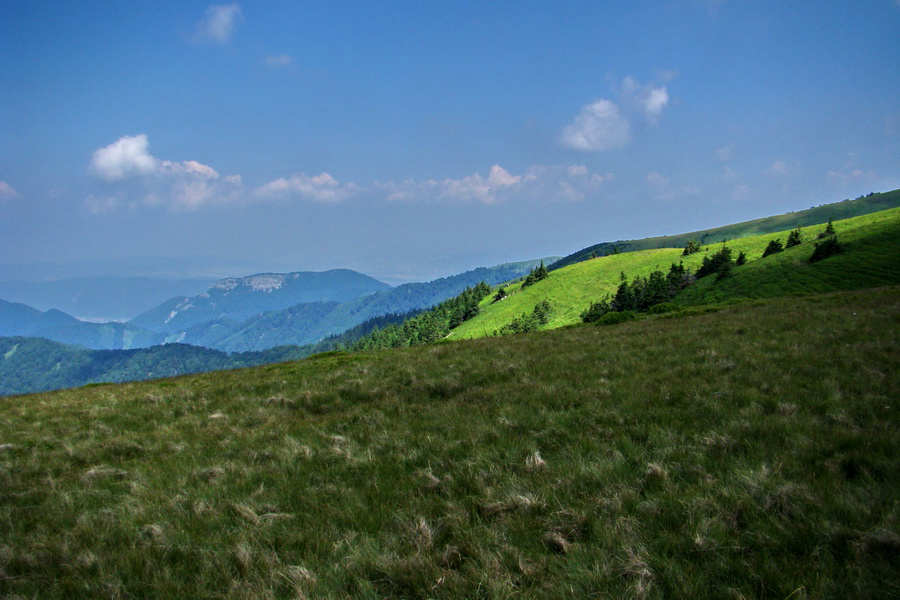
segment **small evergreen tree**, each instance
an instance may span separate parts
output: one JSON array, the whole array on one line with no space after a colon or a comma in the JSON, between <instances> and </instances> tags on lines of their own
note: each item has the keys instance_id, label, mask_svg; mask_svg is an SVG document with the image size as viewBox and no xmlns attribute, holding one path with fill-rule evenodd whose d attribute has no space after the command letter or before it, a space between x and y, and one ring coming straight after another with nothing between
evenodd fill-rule
<instances>
[{"instance_id":1,"label":"small evergreen tree","mask_svg":"<svg viewBox=\"0 0 900 600\"><path fill-rule=\"evenodd\" d=\"M802 234L800 225L793 230L789 234L785 246L789 248L802 244Z\"/></svg>"},{"instance_id":2,"label":"small evergreen tree","mask_svg":"<svg viewBox=\"0 0 900 600\"><path fill-rule=\"evenodd\" d=\"M745 264L746 264L747 259L746 258L746 254L742 251L740 251L737 258L735 262L735 266L741 266Z\"/></svg>"},{"instance_id":3,"label":"small evergreen tree","mask_svg":"<svg viewBox=\"0 0 900 600\"><path fill-rule=\"evenodd\" d=\"M687 256L700 251L701 247L700 243L696 239L692 239L687 242L682 255Z\"/></svg>"},{"instance_id":4,"label":"small evergreen tree","mask_svg":"<svg viewBox=\"0 0 900 600\"><path fill-rule=\"evenodd\" d=\"M522 287L526 287L534 284L548 277L549 273L542 260L540 266L532 269L530 271L524 282Z\"/></svg>"},{"instance_id":5,"label":"small evergreen tree","mask_svg":"<svg viewBox=\"0 0 900 600\"><path fill-rule=\"evenodd\" d=\"M587 310L581 313L580 317L583 323L593 323L598 321L604 315L612 311L609 300L606 299L596 303L592 302Z\"/></svg>"},{"instance_id":6,"label":"small evergreen tree","mask_svg":"<svg viewBox=\"0 0 900 600\"><path fill-rule=\"evenodd\" d=\"M701 266L697 269L696 276L699 278L718 272L723 263L732 263L731 250L723 244L722 248L717 252L711 256L704 256Z\"/></svg>"},{"instance_id":7,"label":"small evergreen tree","mask_svg":"<svg viewBox=\"0 0 900 600\"><path fill-rule=\"evenodd\" d=\"M722 262L716 272L716 281L720 281L733 276L732 269L732 262Z\"/></svg>"},{"instance_id":8,"label":"small evergreen tree","mask_svg":"<svg viewBox=\"0 0 900 600\"><path fill-rule=\"evenodd\" d=\"M493 301L496 302L501 300L507 297L508 295L505 288L504 287L500 287L496 293L493 298Z\"/></svg>"},{"instance_id":9,"label":"small evergreen tree","mask_svg":"<svg viewBox=\"0 0 900 600\"><path fill-rule=\"evenodd\" d=\"M809 259L809 263L815 263L835 254L843 251L843 245L838 242L836 235L832 235L820 242L816 242L814 245L814 250Z\"/></svg>"},{"instance_id":10,"label":"small evergreen tree","mask_svg":"<svg viewBox=\"0 0 900 600\"><path fill-rule=\"evenodd\" d=\"M784 248L780 239L774 239L769 242L764 251L761 258L763 258L776 253L783 252Z\"/></svg>"},{"instance_id":11,"label":"small evergreen tree","mask_svg":"<svg viewBox=\"0 0 900 600\"><path fill-rule=\"evenodd\" d=\"M833 219L829 218L828 222L824 231L819 233L817 237L820 239L827 237L831 235L835 235L836 231L833 225Z\"/></svg>"}]
</instances>

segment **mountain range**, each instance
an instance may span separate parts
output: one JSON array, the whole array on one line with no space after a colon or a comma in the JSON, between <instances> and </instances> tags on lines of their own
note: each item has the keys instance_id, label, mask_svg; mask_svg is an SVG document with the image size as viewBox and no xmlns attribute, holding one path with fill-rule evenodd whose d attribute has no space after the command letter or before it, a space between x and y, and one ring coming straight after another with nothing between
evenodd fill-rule
<instances>
[{"instance_id":1,"label":"mountain range","mask_svg":"<svg viewBox=\"0 0 900 600\"><path fill-rule=\"evenodd\" d=\"M215 282L216 278L202 277L183 279L168 279L153 277L104 276L100 277L71 277L37 281L24 279L0 280L0 297L10 302L21 303L43 311L56 309L84 320L111 321L127 321L150 308L176 296L192 296L202 292Z\"/></svg>"},{"instance_id":2,"label":"mountain range","mask_svg":"<svg viewBox=\"0 0 900 600\"><path fill-rule=\"evenodd\" d=\"M0 336L42 337L57 342L98 350L117 350L143 348L165 343L185 343L231 352L259 351L282 345L305 345L343 332L376 317L428 308L482 281L495 284L522 276L541 261L551 262L558 257L540 259L479 268L429 282L404 284L393 288L369 276L347 269L338 269L322 272L266 273L244 277L220 279L198 295L173 297L144 312L127 322L86 322L56 309L42 311L24 304L0 300Z\"/></svg>"}]
</instances>

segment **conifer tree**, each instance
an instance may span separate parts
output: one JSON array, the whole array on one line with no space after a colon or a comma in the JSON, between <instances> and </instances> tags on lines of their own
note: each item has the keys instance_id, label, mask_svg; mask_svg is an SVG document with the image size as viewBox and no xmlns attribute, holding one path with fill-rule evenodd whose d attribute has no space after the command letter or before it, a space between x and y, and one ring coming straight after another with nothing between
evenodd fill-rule
<instances>
[{"instance_id":1,"label":"conifer tree","mask_svg":"<svg viewBox=\"0 0 900 600\"><path fill-rule=\"evenodd\" d=\"M783 252L784 248L780 239L774 239L769 242L764 251L761 258L763 258L776 253Z\"/></svg>"},{"instance_id":2,"label":"conifer tree","mask_svg":"<svg viewBox=\"0 0 900 600\"><path fill-rule=\"evenodd\" d=\"M824 231L819 233L817 237L820 239L824 238L830 235L835 235L836 231L833 225L833 219L829 218L828 222Z\"/></svg>"},{"instance_id":3,"label":"conifer tree","mask_svg":"<svg viewBox=\"0 0 900 600\"><path fill-rule=\"evenodd\" d=\"M692 239L687 242L682 255L687 256L695 253L700 251L701 247L700 243L696 239Z\"/></svg>"}]
</instances>

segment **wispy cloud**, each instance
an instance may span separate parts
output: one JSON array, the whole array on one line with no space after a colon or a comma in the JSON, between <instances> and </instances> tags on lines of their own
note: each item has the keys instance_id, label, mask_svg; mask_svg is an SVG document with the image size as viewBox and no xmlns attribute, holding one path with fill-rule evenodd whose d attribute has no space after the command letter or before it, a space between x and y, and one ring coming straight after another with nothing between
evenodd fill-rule
<instances>
[{"instance_id":1,"label":"wispy cloud","mask_svg":"<svg viewBox=\"0 0 900 600\"><path fill-rule=\"evenodd\" d=\"M124 208L153 207L174 211L190 211L208 207L273 201L278 202L303 201L337 204L361 195L376 201L396 202L400 201L457 204L473 203L486 205L524 201L537 202L580 201L596 194L601 187L615 180L611 173L601 174L593 173L584 165L535 165L516 175L496 163L484 174L478 172L458 178L398 182L376 182L364 187L352 182L341 182L325 171L315 176L302 173L276 179L255 187L245 185L239 175L222 175L212 167L194 160L176 161L159 159L150 153L148 136L141 134L123 137L93 153L88 170L103 185L86 198L86 207L96 213Z\"/></svg>"},{"instance_id":2,"label":"wispy cloud","mask_svg":"<svg viewBox=\"0 0 900 600\"><path fill-rule=\"evenodd\" d=\"M728 162L732 160L734 156L734 151L735 147L734 144L729 144L725 146L717 149L716 148L715 154L719 161L724 162Z\"/></svg>"},{"instance_id":3,"label":"wispy cloud","mask_svg":"<svg viewBox=\"0 0 900 600\"><path fill-rule=\"evenodd\" d=\"M560 166L533 166L522 173L515 175L498 165L493 165L486 176L476 173L460 178L454 179L376 183L375 188L381 191L387 201L463 203L469 202L490 205L523 200L550 201L579 201L597 190L600 185L614 179L612 174L602 175L592 174L584 165Z\"/></svg>"},{"instance_id":4,"label":"wispy cloud","mask_svg":"<svg viewBox=\"0 0 900 600\"><path fill-rule=\"evenodd\" d=\"M275 68L280 67L285 67L289 66L292 62L292 56L285 54L279 55L270 55L265 58L265 62L267 66Z\"/></svg>"},{"instance_id":5,"label":"wispy cloud","mask_svg":"<svg viewBox=\"0 0 900 600\"><path fill-rule=\"evenodd\" d=\"M632 140L632 120L635 116L654 126L658 123L669 101L668 89L664 86L642 85L631 77L627 77L621 82L619 103L602 98L584 106L571 124L564 127L558 141L564 146L579 151L606 151L626 146Z\"/></svg>"},{"instance_id":6,"label":"wispy cloud","mask_svg":"<svg viewBox=\"0 0 900 600\"><path fill-rule=\"evenodd\" d=\"M233 3L209 6L203 18L197 26L197 33L194 40L198 42L208 42L222 44L229 42L242 15L240 6L237 2Z\"/></svg>"},{"instance_id":7,"label":"wispy cloud","mask_svg":"<svg viewBox=\"0 0 900 600\"><path fill-rule=\"evenodd\" d=\"M564 128L559 141L565 146L572 149L584 151L603 151L623 147L631 141L631 130L629 121L623 116L615 103L605 99L601 99L583 107L572 123Z\"/></svg>"},{"instance_id":8,"label":"wispy cloud","mask_svg":"<svg viewBox=\"0 0 900 600\"><path fill-rule=\"evenodd\" d=\"M788 166L782 161L777 161L768 168L767 173L771 175L780 176L784 176L788 175L789 171Z\"/></svg>"},{"instance_id":9,"label":"wispy cloud","mask_svg":"<svg viewBox=\"0 0 900 600\"><path fill-rule=\"evenodd\" d=\"M342 184L329 174L324 172L315 176L310 176L303 174L296 174L288 178L280 178L255 189L253 193L255 197L266 199L288 199L297 197L318 202L340 202L346 200L356 194L361 189L355 183Z\"/></svg>"},{"instance_id":10,"label":"wispy cloud","mask_svg":"<svg viewBox=\"0 0 900 600\"><path fill-rule=\"evenodd\" d=\"M8 201L20 199L22 198L22 195L9 184L7 182L0 180L0 201Z\"/></svg>"},{"instance_id":11,"label":"wispy cloud","mask_svg":"<svg viewBox=\"0 0 900 600\"><path fill-rule=\"evenodd\" d=\"M622 102L630 105L638 110L648 122L656 124L669 101L668 92L666 86L656 87L649 85L643 86L631 77L626 77L622 84Z\"/></svg>"}]
</instances>

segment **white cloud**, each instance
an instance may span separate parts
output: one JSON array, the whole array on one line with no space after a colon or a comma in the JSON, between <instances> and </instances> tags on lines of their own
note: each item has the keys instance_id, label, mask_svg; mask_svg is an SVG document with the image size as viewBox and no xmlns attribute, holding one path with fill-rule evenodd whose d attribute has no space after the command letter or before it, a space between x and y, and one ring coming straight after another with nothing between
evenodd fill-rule
<instances>
[{"instance_id":1,"label":"white cloud","mask_svg":"<svg viewBox=\"0 0 900 600\"><path fill-rule=\"evenodd\" d=\"M154 206L165 206L173 210L194 210L204 205L233 202L241 197L242 183L239 175L221 176L214 168L193 160L178 162L158 159L150 154L148 137L144 134L125 136L93 153L89 169L92 174L108 183L117 185L115 195L90 195L87 200L88 208L94 212L109 210L122 206L133 206L138 203Z\"/></svg>"},{"instance_id":2,"label":"white cloud","mask_svg":"<svg viewBox=\"0 0 900 600\"><path fill-rule=\"evenodd\" d=\"M241 15L241 9L237 2L219 5L211 5L206 11L204 17L198 25L198 30L195 40L201 42L210 42L223 44L230 41Z\"/></svg>"},{"instance_id":3,"label":"white cloud","mask_svg":"<svg viewBox=\"0 0 900 600\"><path fill-rule=\"evenodd\" d=\"M636 108L644 117L648 121L653 124L657 123L669 101L667 87L655 87L651 85L643 86L631 77L626 77L622 84L622 102Z\"/></svg>"},{"instance_id":4,"label":"white cloud","mask_svg":"<svg viewBox=\"0 0 900 600\"><path fill-rule=\"evenodd\" d=\"M627 119L623 117L617 105L609 100L601 99L593 103L584 106L572 123L564 128L560 140L562 144L572 149L584 151L602 151L625 146L631 140L630 125Z\"/></svg>"},{"instance_id":5,"label":"white cloud","mask_svg":"<svg viewBox=\"0 0 900 600\"><path fill-rule=\"evenodd\" d=\"M603 151L623 147L631 141L631 118L641 117L651 125L657 124L670 99L666 87L643 86L632 77L626 77L619 86L612 86L620 89L620 100L618 104L610 100L602 98L590 104L585 105L570 125L564 127L559 139L561 144L572 149L584 151ZM675 72L666 72L666 77L675 78Z\"/></svg>"},{"instance_id":6,"label":"white cloud","mask_svg":"<svg viewBox=\"0 0 900 600\"><path fill-rule=\"evenodd\" d=\"M660 88L650 88L643 100L644 109L646 114L649 118L658 118L662 111L668 103L669 98L666 87Z\"/></svg>"},{"instance_id":7,"label":"white cloud","mask_svg":"<svg viewBox=\"0 0 900 600\"><path fill-rule=\"evenodd\" d=\"M0 201L7 201L14 200L22 198L22 195L10 185L7 182L0 180Z\"/></svg>"},{"instance_id":8,"label":"white cloud","mask_svg":"<svg viewBox=\"0 0 900 600\"><path fill-rule=\"evenodd\" d=\"M486 204L493 204L499 202L506 191L521 184L529 176L513 175L499 165L495 165L490 168L487 178L477 173L459 179L429 180L418 182L409 179L401 183L375 183L376 187L384 192L388 201L416 201L429 200L465 202L474 201Z\"/></svg>"},{"instance_id":9,"label":"white cloud","mask_svg":"<svg viewBox=\"0 0 900 600\"><path fill-rule=\"evenodd\" d=\"M93 154L90 169L93 174L108 181L116 181L135 176L153 174L158 168L158 161L150 155L148 149L149 144L146 134L141 134L136 136L124 136L106 147L96 150Z\"/></svg>"},{"instance_id":10,"label":"white cloud","mask_svg":"<svg viewBox=\"0 0 900 600\"><path fill-rule=\"evenodd\" d=\"M265 60L266 65L270 67L286 67L291 64L293 59L290 55L286 54L282 54L280 55L271 55L266 57Z\"/></svg>"},{"instance_id":11,"label":"white cloud","mask_svg":"<svg viewBox=\"0 0 900 600\"><path fill-rule=\"evenodd\" d=\"M514 176L498 165L493 165L486 179L477 173L458 180L446 180L442 182L443 188L442 194L450 198L461 200L476 200L488 204L495 203L498 199L498 193L517 184L522 180L522 176Z\"/></svg>"},{"instance_id":12,"label":"white cloud","mask_svg":"<svg viewBox=\"0 0 900 600\"><path fill-rule=\"evenodd\" d=\"M289 198L295 196L319 202L339 202L347 199L357 193L360 188L354 183L341 184L328 173L324 172L316 176L308 176L304 174L296 174L288 178L280 178L255 189L255 196L263 198Z\"/></svg>"},{"instance_id":13,"label":"white cloud","mask_svg":"<svg viewBox=\"0 0 900 600\"><path fill-rule=\"evenodd\" d=\"M490 205L510 201L528 200L543 201L579 201L597 190L600 185L614 179L612 174L602 175L592 174L584 165L560 166L533 166L523 173L515 176L499 165L493 165L486 177L478 173L457 179L416 181L408 180L401 183L375 183L376 188L382 191L388 201L474 202Z\"/></svg>"}]
</instances>

